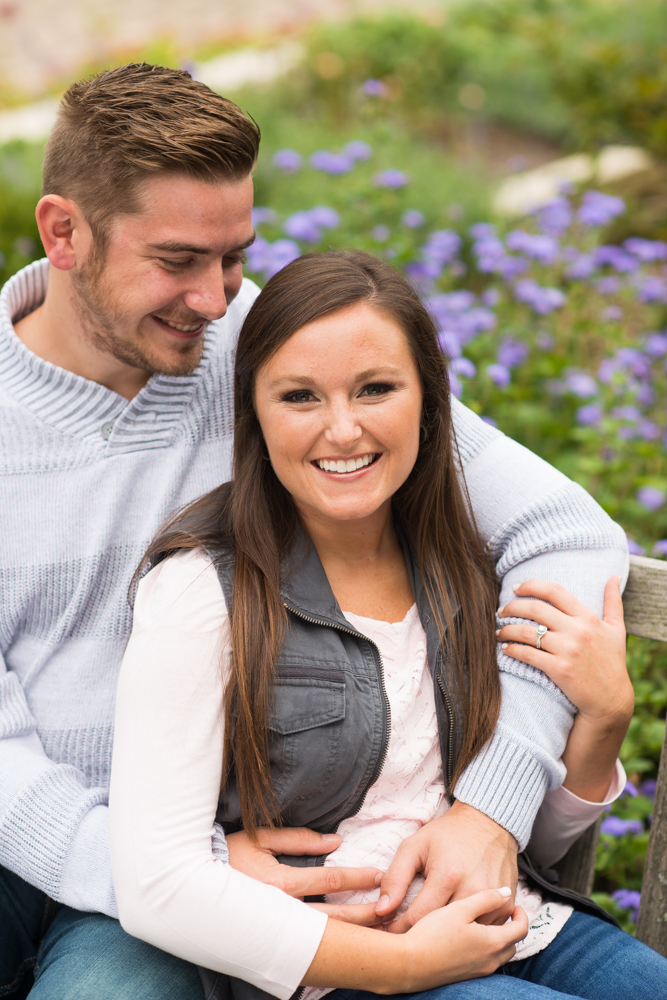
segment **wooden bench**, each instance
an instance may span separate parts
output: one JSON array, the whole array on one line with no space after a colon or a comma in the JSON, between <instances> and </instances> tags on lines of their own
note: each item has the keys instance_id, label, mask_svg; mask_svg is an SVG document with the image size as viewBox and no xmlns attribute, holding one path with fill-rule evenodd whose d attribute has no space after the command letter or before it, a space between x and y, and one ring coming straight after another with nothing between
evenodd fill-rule
<instances>
[{"instance_id":1,"label":"wooden bench","mask_svg":"<svg viewBox=\"0 0 667 1000\"><path fill-rule=\"evenodd\" d=\"M661 755L641 897L637 928L637 937L667 958L667 732ZM633 555L630 559L630 573L623 600L627 634L667 642L667 562ZM557 865L560 884L589 896L593 885L600 821L581 836Z\"/></svg>"}]
</instances>

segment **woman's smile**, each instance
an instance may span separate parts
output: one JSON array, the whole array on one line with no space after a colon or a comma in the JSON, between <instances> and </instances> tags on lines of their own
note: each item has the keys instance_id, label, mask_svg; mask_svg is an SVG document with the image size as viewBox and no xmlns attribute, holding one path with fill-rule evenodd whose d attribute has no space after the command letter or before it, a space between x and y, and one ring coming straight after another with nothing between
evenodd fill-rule
<instances>
[{"instance_id":1,"label":"woman's smile","mask_svg":"<svg viewBox=\"0 0 667 1000\"><path fill-rule=\"evenodd\" d=\"M377 461L381 458L381 454L376 452L370 452L358 456L330 458L322 458L314 460L310 463L323 472L337 476L344 476L349 479L354 473L368 471L372 467L376 465Z\"/></svg>"}]
</instances>

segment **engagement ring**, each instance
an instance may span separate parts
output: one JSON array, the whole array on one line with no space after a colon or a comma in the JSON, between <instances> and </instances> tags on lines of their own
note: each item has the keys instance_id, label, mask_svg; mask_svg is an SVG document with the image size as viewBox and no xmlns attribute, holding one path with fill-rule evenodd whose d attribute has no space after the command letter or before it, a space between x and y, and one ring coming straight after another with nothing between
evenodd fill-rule
<instances>
[{"instance_id":1,"label":"engagement ring","mask_svg":"<svg viewBox=\"0 0 667 1000\"><path fill-rule=\"evenodd\" d=\"M541 645L540 645L542 637L548 632L547 626L541 624L536 626L537 637L536 646L537 650L541 649Z\"/></svg>"}]
</instances>

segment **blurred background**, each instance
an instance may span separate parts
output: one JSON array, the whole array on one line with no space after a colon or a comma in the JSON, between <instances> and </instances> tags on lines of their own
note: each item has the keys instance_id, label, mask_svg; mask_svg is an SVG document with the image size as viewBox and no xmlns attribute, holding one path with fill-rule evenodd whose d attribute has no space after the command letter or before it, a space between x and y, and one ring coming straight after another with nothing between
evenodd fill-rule
<instances>
[{"instance_id":1,"label":"blurred background","mask_svg":"<svg viewBox=\"0 0 667 1000\"><path fill-rule=\"evenodd\" d=\"M145 60L183 68L251 113L263 130L262 150L256 173L255 224L259 237L249 254L247 273L260 284L304 250L355 245L389 259L415 282L437 322L454 392L479 413L582 484L625 529L633 553L667 557L667 4L660 0L265 0L222 0L114 0L0 0L0 282L42 254L34 219L43 149L63 89L76 78L125 62ZM658 643L631 639L629 661L638 705L622 755L631 781L603 823L595 895L633 932L667 705L667 656Z\"/></svg>"}]
</instances>

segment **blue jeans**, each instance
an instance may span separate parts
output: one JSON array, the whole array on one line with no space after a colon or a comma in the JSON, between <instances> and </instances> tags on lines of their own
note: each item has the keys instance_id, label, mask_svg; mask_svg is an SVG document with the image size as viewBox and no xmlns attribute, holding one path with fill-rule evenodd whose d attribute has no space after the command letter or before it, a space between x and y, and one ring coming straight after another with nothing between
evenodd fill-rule
<instances>
[{"instance_id":1,"label":"blue jeans","mask_svg":"<svg viewBox=\"0 0 667 1000\"><path fill-rule=\"evenodd\" d=\"M80 912L57 903L7 870L0 867L0 998L40 1000L203 1000L203 989L196 967L124 933L118 921L101 914Z\"/></svg>"},{"instance_id":2,"label":"blue jeans","mask_svg":"<svg viewBox=\"0 0 667 1000\"><path fill-rule=\"evenodd\" d=\"M553 942L535 956L516 962L509 963L490 976L449 985L414 995L419 1000L565 1000L569 998L585 998L589 1000L667 1000L667 960L632 937L600 919L575 911ZM330 1000L378 1000L375 994L351 990L338 990L330 996ZM401 1000L407 1000L407 995L396 995Z\"/></svg>"}]
</instances>

